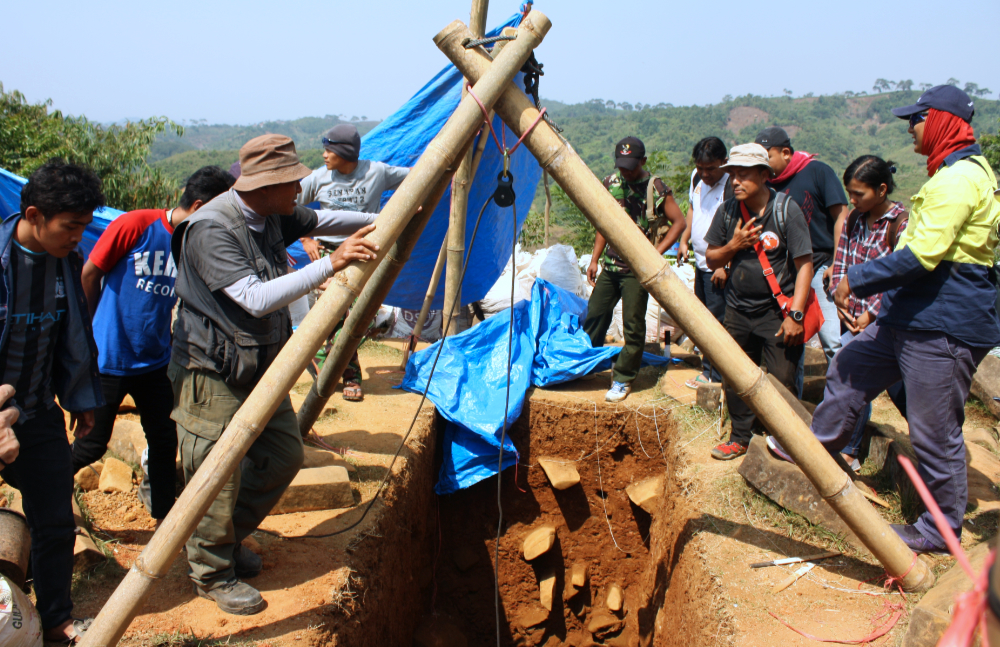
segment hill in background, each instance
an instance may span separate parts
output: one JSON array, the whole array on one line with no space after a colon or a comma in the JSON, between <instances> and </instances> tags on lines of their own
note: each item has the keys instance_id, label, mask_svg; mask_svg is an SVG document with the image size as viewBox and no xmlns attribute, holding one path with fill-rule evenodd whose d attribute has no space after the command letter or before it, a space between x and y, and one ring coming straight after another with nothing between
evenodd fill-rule
<instances>
[{"instance_id":1,"label":"hill in background","mask_svg":"<svg viewBox=\"0 0 1000 647\"><path fill-rule=\"evenodd\" d=\"M690 153L695 143L704 136L717 135L729 146L752 141L761 128L777 124L788 131L795 149L814 153L840 176L849 163L862 154L874 154L897 163L897 190L892 197L905 202L927 180L925 158L914 153L906 122L891 115L891 108L916 102L920 92L900 91L861 96L840 95L793 97L762 97L751 95L728 99L716 105L675 107L620 104L598 100L569 105L552 100L541 101L564 135L599 178L613 171L613 146L621 138L632 135L644 140L652 169L674 187L676 199L686 211L688 180L691 170ZM237 158L239 147L250 138L270 132L288 135L294 140L305 165L315 169L322 163L320 145L321 134L343 119L329 115L325 117L263 123L250 126L202 125L187 127L183 137L163 136L154 146L150 160L179 184L202 165L217 164L227 169ZM582 252L593 242L592 227L556 187L553 197L553 242L567 242ZM977 136L997 133L1000 116L1000 101L978 98L973 123ZM378 124L373 121L354 121L363 135ZM536 215L525 227L540 233L540 219ZM539 185L534 210L540 210L544 194Z\"/></svg>"}]
</instances>

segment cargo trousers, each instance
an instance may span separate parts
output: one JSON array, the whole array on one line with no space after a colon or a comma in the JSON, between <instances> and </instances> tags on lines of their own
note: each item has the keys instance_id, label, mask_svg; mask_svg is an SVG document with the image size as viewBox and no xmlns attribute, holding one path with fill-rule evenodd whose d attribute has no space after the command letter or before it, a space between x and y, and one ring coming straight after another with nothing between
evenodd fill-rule
<instances>
[{"instance_id":1,"label":"cargo trousers","mask_svg":"<svg viewBox=\"0 0 1000 647\"><path fill-rule=\"evenodd\" d=\"M233 556L236 546L254 531L277 503L301 467L304 457L303 442L290 400L287 395L248 451L239 469L230 477L186 544L190 578L204 590L213 590L235 577ZM185 483L189 483L239 409L248 397L252 389L231 387L216 373L202 370L186 369L172 362L166 372L173 386L174 404L171 417L176 423Z\"/></svg>"},{"instance_id":2,"label":"cargo trousers","mask_svg":"<svg viewBox=\"0 0 1000 647\"><path fill-rule=\"evenodd\" d=\"M584 332L588 335L594 348L604 347L606 336L613 319L614 310L619 300L622 300L622 314L624 345L613 366L613 381L628 384L635 380L640 368L646 340L646 314L649 295L632 272L617 272L604 269L598 277L588 303L587 316L583 325Z\"/></svg>"}]
</instances>

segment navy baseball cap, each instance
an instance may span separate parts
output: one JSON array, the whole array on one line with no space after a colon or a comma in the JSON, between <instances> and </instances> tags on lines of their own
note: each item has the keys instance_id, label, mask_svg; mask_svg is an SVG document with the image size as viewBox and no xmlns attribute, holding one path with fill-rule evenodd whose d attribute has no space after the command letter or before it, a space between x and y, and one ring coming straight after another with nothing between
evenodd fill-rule
<instances>
[{"instance_id":1,"label":"navy baseball cap","mask_svg":"<svg viewBox=\"0 0 1000 647\"><path fill-rule=\"evenodd\" d=\"M963 91L953 85L938 85L927 90L923 93L915 104L903 107L892 109L892 113L899 118L906 119L915 114L927 111L931 108L951 113L970 123L974 114L974 101Z\"/></svg>"},{"instance_id":2,"label":"navy baseball cap","mask_svg":"<svg viewBox=\"0 0 1000 647\"><path fill-rule=\"evenodd\" d=\"M640 164L642 159L646 157L644 145L642 141L634 137L627 137L616 143L615 152L615 167L630 170L635 170Z\"/></svg>"}]
</instances>

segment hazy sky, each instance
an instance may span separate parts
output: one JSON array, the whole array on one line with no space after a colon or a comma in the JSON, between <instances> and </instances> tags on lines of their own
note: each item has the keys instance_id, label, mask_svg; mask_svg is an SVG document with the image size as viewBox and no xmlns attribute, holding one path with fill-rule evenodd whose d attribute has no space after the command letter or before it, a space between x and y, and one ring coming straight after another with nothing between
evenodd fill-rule
<instances>
[{"instance_id":1,"label":"hazy sky","mask_svg":"<svg viewBox=\"0 0 1000 647\"><path fill-rule=\"evenodd\" d=\"M207 119L209 123L244 123L330 114L386 118L447 62L430 39L453 19L468 21L469 0L342 2L338 0L231 1L179 0L168 2L48 0L3 3L4 34L0 41L0 80L6 90L20 89L32 102L51 98L56 108L102 122L161 115L177 120ZM946 6L929 0L748 1L580 0L540 0L534 5L551 19L554 27L535 54L546 65L540 95L572 103L597 98L620 101L682 105L716 103L726 94L780 95L786 87L796 94L870 90L875 78L941 83L950 77L991 88L994 100L1000 92L1000 70L980 27L998 24L1000 4L997 0L962 0ZM517 10L520 2L492 0L488 24L491 28Z\"/></svg>"}]
</instances>

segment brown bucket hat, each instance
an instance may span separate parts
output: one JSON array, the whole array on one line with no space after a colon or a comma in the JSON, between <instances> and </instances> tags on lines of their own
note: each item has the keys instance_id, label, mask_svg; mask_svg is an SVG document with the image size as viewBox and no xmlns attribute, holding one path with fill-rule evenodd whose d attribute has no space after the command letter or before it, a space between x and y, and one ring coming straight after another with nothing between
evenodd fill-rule
<instances>
[{"instance_id":1,"label":"brown bucket hat","mask_svg":"<svg viewBox=\"0 0 1000 647\"><path fill-rule=\"evenodd\" d=\"M293 140L285 136L274 134L266 134L250 140L240 149L239 156L241 175L232 188L241 191L250 191L266 186L301 180L311 174L311 170L299 161Z\"/></svg>"}]
</instances>

